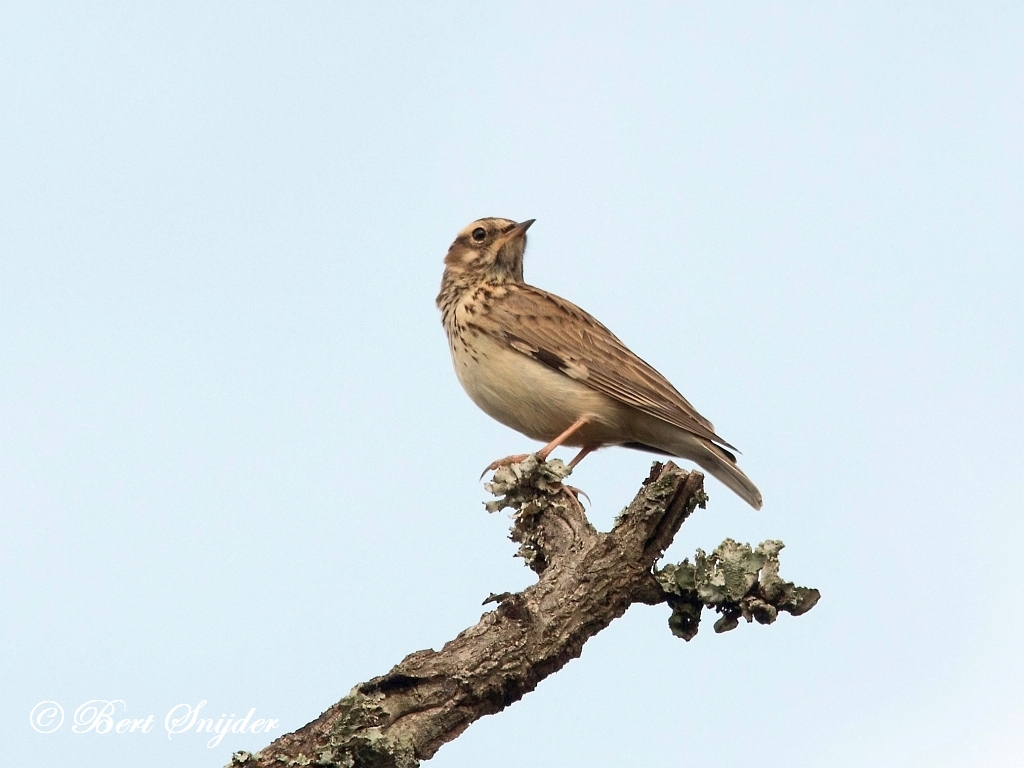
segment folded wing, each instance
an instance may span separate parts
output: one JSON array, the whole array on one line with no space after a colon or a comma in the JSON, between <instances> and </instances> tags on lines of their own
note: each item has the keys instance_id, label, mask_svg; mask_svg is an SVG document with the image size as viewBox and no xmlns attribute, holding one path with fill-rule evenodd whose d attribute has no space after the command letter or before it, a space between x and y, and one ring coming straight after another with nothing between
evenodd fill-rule
<instances>
[{"instance_id":1,"label":"folded wing","mask_svg":"<svg viewBox=\"0 0 1024 768\"><path fill-rule=\"evenodd\" d=\"M493 299L487 321L478 320L473 325L512 348L608 396L705 439L729 448L734 448L714 433L713 425L705 418L656 370L629 350L619 339L593 317L572 303L532 286L520 284L515 289Z\"/></svg>"}]
</instances>

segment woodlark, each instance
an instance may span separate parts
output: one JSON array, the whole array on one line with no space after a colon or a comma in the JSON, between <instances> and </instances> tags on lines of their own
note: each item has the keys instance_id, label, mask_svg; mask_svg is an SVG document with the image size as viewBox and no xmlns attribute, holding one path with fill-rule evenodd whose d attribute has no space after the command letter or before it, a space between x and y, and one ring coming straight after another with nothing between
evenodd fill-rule
<instances>
[{"instance_id":1,"label":"woodlark","mask_svg":"<svg viewBox=\"0 0 1024 768\"><path fill-rule=\"evenodd\" d=\"M486 218L473 222L460 232L447 253L440 293L437 298L458 379L472 400L491 417L529 437L548 443L537 455L542 462L559 444L582 448L569 465L574 467L590 452L606 445L618 445L687 459L697 463L756 509L762 507L761 493L737 466L732 446L716 435L712 425L657 371L633 353L601 323L571 302L523 282L523 268L526 234L534 219L520 223L500 218ZM524 457L509 457L493 464L491 469Z\"/></svg>"}]
</instances>

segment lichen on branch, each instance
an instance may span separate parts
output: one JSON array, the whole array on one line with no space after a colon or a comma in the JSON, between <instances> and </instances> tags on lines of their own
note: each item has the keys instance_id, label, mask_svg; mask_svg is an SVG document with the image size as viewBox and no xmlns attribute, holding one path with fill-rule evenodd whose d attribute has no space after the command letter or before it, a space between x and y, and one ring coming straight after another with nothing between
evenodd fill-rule
<instances>
[{"instance_id":1,"label":"lichen on branch","mask_svg":"<svg viewBox=\"0 0 1024 768\"><path fill-rule=\"evenodd\" d=\"M721 612L717 631L734 628L740 616L770 624L781 610L797 615L811 609L818 598L817 591L794 586L778 577L778 553L782 542L765 542L755 549L727 540L709 556L699 551L694 561L654 568L686 519L707 501L700 472L686 472L673 464L656 463L631 504L619 515L612 530L601 534L589 522L574 490L563 483L570 470L560 461L540 462L534 456L498 469L487 489L500 498L487 504L487 510L514 509L511 538L520 545L518 553L538 575L538 581L520 592L492 594L485 602L496 606L439 650L427 649L410 654L387 673L360 684L313 721L256 753L236 752L231 765L253 767L314 765L341 768L414 768L482 716L497 713L536 688L539 682L579 656L585 643L636 603L671 605L673 632L688 639L695 633L704 606Z\"/></svg>"},{"instance_id":2,"label":"lichen on branch","mask_svg":"<svg viewBox=\"0 0 1024 768\"><path fill-rule=\"evenodd\" d=\"M797 617L812 609L821 597L817 589L796 586L780 578L778 553L785 545L779 540L766 540L752 550L749 544L740 544L730 538L725 540L708 556L699 548L692 565L687 558L681 563L668 565L655 571L655 576L673 610L668 623L673 634L688 641L697 634L702 608L707 607L722 614L713 627L717 634L736 628L740 617L763 624L773 624L781 610Z\"/></svg>"}]
</instances>

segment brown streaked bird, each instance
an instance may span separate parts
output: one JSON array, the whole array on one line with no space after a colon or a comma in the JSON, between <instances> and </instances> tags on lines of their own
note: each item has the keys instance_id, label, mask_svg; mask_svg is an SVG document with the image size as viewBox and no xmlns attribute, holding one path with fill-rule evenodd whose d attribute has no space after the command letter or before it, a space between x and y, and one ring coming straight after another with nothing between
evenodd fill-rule
<instances>
[{"instance_id":1,"label":"brown streaked bird","mask_svg":"<svg viewBox=\"0 0 1024 768\"><path fill-rule=\"evenodd\" d=\"M693 460L756 509L762 507L762 495L736 464L735 448L714 433L714 428L668 381L588 313L568 301L523 282L523 260L530 220L519 223L501 218L485 218L471 223L457 235L447 254L440 293L437 298L458 379L472 400L491 417L531 438L548 443L537 455L542 462L560 444L582 448L569 465L574 467L589 453L604 446L617 445ZM525 456L511 456L491 464L490 469L519 460Z\"/></svg>"}]
</instances>

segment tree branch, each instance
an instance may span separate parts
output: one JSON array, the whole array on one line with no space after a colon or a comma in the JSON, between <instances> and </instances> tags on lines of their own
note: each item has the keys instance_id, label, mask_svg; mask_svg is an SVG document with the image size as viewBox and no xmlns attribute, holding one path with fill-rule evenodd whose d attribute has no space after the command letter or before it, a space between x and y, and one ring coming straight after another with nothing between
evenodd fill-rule
<instances>
[{"instance_id":1,"label":"tree branch","mask_svg":"<svg viewBox=\"0 0 1024 768\"><path fill-rule=\"evenodd\" d=\"M570 472L559 460L541 464L532 456L522 462L499 469L487 489L501 498L486 505L491 512L510 506L515 512L511 538L520 544L519 554L539 576L538 582L519 593L489 596L498 606L440 649L414 652L386 674L359 685L310 724L280 738L258 753L238 752L231 765L253 767L305 765L388 768L414 768L482 716L502 711L581 653L584 643L619 617L634 603L655 604L667 602L673 609L669 627L687 641L696 633L702 606L708 606L723 614L715 631L733 629L739 616L769 624L781 610L796 614L810 610L819 594L779 580L777 554L782 542L765 542L755 552L728 540L709 557L699 550L694 566L687 561L655 571L654 566L689 515L706 501L702 474L656 463L637 495L607 534L594 530L572 490L561 482Z\"/></svg>"}]
</instances>

